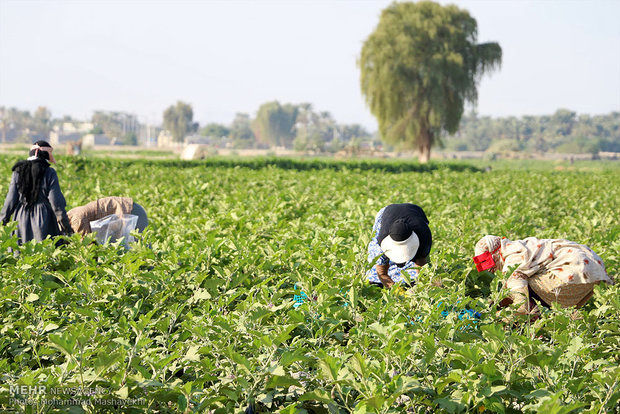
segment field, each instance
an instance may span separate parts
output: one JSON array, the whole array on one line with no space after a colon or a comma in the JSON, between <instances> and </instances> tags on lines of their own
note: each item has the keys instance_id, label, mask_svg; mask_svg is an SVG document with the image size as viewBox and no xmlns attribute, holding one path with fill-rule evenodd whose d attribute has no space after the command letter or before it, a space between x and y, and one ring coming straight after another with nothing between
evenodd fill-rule
<instances>
[{"instance_id":1,"label":"field","mask_svg":"<svg viewBox=\"0 0 620 414\"><path fill-rule=\"evenodd\" d=\"M7 247L16 247L9 227L0 227L0 412L180 412L239 413L251 406L255 412L310 413L485 412L618 413L620 394L620 287L597 287L592 301L571 318L571 310L554 308L533 324L517 320L510 309L498 313L490 303L501 298L501 277L476 273L471 259L475 242L486 233L514 237L568 238L588 245L602 257L611 276L617 277L620 246L620 168L616 163L588 162L566 165L517 162L419 164L400 161L336 161L277 159L215 159L197 162L61 158L56 168L70 208L107 195L129 195L146 208L151 224L130 252L117 245L98 246L74 236L68 245L56 250L52 241L22 246L19 255L8 254ZM427 211L434 239L430 265L424 268L413 292L384 291L365 285L366 251L376 211L392 202L416 202ZM52 406L48 400L66 401L70 396L52 395L51 390L71 391L95 390L96 396L75 395L81 406ZM6 195L12 165L16 157L2 157L0 194ZM459 319L459 309L470 308L482 313L480 320ZM309 298L302 306L294 307L294 296L303 290Z\"/></svg>"}]
</instances>

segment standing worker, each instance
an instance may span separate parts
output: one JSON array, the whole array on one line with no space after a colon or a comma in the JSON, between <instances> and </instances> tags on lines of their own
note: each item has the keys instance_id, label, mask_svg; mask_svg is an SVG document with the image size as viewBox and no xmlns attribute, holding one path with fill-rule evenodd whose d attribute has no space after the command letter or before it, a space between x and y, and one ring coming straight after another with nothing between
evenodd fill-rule
<instances>
[{"instance_id":1,"label":"standing worker","mask_svg":"<svg viewBox=\"0 0 620 414\"><path fill-rule=\"evenodd\" d=\"M428 225L428 220L422 208L414 204L408 203L391 204L380 210L376 216L373 230L375 234L368 247L368 261L375 264L372 269L367 272L367 278L370 283L377 286L390 288L395 283L406 282L401 273L406 270L415 282L418 272L415 266L422 266L427 263L432 244L432 235Z\"/></svg>"},{"instance_id":2,"label":"standing worker","mask_svg":"<svg viewBox=\"0 0 620 414\"><path fill-rule=\"evenodd\" d=\"M91 233L90 222L100 219L112 214L119 216L130 214L138 216L136 228L140 233L145 229L148 224L148 220L146 212L142 206L134 202L132 198L126 197L121 197L111 196L109 197L101 198L82 206L71 209L68 213L70 224L74 232L84 235Z\"/></svg>"},{"instance_id":3,"label":"standing worker","mask_svg":"<svg viewBox=\"0 0 620 414\"><path fill-rule=\"evenodd\" d=\"M18 161L12 168L12 175L8 193L0 214L0 219L5 226L13 218L18 223L17 232L19 244L33 240L40 241L48 237L72 233L66 210L66 202L59 185L58 177L56 171L50 167L50 163L56 163L52 153L53 149L48 142L40 140L33 144L26 160Z\"/></svg>"}]
</instances>

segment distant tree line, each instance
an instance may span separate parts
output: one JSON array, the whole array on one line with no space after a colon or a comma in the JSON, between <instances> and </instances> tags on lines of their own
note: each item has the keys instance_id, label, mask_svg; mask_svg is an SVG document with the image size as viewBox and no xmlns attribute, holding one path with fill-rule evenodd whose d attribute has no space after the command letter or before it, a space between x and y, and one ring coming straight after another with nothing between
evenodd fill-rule
<instances>
[{"instance_id":1,"label":"distant tree line","mask_svg":"<svg viewBox=\"0 0 620 414\"><path fill-rule=\"evenodd\" d=\"M608 114L591 116L586 114L581 114L565 109L559 109L552 115L509 117L500 117L478 116L474 111L462 117L458 131L454 135L444 138L445 149L460 151L490 151L494 152L511 151L555 152L566 153L596 153L600 151L620 152L620 112L612 112Z\"/></svg>"},{"instance_id":2,"label":"distant tree line","mask_svg":"<svg viewBox=\"0 0 620 414\"><path fill-rule=\"evenodd\" d=\"M193 120L193 112L190 104L179 101L165 110L163 114L163 127L171 133L174 141L180 142L188 134L197 133L214 141L227 141L235 148L268 148L281 147L303 151L324 152L336 152L348 146L357 146L366 141L371 141L376 137L359 124L338 124L328 111L315 111L310 103L295 104L273 101L262 104L253 119L247 113L237 113L231 124L210 123L201 128Z\"/></svg>"},{"instance_id":3,"label":"distant tree line","mask_svg":"<svg viewBox=\"0 0 620 414\"><path fill-rule=\"evenodd\" d=\"M104 134L111 138L113 138L126 145L137 145L138 141L137 135L141 125L135 115L117 111L98 111L94 112L91 118L91 123L93 124L93 128L90 132L94 134Z\"/></svg>"},{"instance_id":4,"label":"distant tree line","mask_svg":"<svg viewBox=\"0 0 620 414\"><path fill-rule=\"evenodd\" d=\"M30 143L40 139L49 140L50 132L54 129L61 131L63 123L75 123L90 122L94 127L87 133L98 134L104 134L123 144L134 145L138 142L137 134L142 126L135 115L117 111L95 111L89 121L78 121L67 115L60 118L53 118L49 109L44 106L40 106L32 113L26 110L20 110L16 108L8 108L0 106L0 142L17 142Z\"/></svg>"},{"instance_id":5,"label":"distant tree line","mask_svg":"<svg viewBox=\"0 0 620 414\"><path fill-rule=\"evenodd\" d=\"M60 120L52 120L51 113L45 106L40 106L32 114L26 110L20 110L16 108L7 108L0 105L0 142L17 141L29 143L38 139L43 139L48 136L51 129L55 123L60 122Z\"/></svg>"},{"instance_id":6,"label":"distant tree line","mask_svg":"<svg viewBox=\"0 0 620 414\"><path fill-rule=\"evenodd\" d=\"M316 111L309 103L295 104L273 101L262 104L253 118L247 113L238 113L230 124L209 123L201 127L193 118L192 106L181 101L165 110L163 118L163 125L179 143L188 135L195 134L208 138L217 144L227 144L235 148L267 148L280 147L319 153L336 152L342 149L360 146L363 142L377 144L380 138L358 124L339 124L327 111ZM581 114L565 109L561 109L550 115L512 117L499 117L481 116L472 111L462 117L457 132L441 139L445 149L452 151L488 151L492 152L519 151L578 153L595 153L601 151L620 152L620 112L598 115ZM34 112L0 106L0 142L33 142L39 139L49 139L49 133L55 128L62 127L63 123L82 123L66 115L58 118L53 118L48 108L40 106ZM135 115L117 111L95 111L89 121L92 125L90 133L106 135L123 144L137 144L139 133L144 127ZM384 149L393 150L389 143L384 145Z\"/></svg>"}]
</instances>

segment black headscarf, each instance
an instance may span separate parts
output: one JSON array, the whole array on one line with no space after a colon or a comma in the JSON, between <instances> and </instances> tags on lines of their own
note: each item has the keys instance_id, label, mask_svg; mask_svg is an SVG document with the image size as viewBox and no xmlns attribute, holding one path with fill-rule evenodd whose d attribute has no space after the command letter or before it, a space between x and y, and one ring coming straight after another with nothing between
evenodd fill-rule
<instances>
[{"instance_id":1,"label":"black headscarf","mask_svg":"<svg viewBox=\"0 0 620 414\"><path fill-rule=\"evenodd\" d=\"M26 160L18 161L11 170L17 173L17 186L19 194L25 199L27 208L33 207L38 200L42 181L46 171L49 166L49 154L44 151L30 150L31 157L36 154L37 158L30 160ZM51 147L51 145L45 141L37 141L36 144L42 147Z\"/></svg>"},{"instance_id":2,"label":"black headscarf","mask_svg":"<svg viewBox=\"0 0 620 414\"><path fill-rule=\"evenodd\" d=\"M401 241L407 239L414 231L419 239L419 247L413 259L414 260L427 257L430 253L432 242L432 235L428 225L429 223L425 213L422 208L414 204L406 203L388 205L384 210L382 217L381 229L377 238L380 244L389 234L394 240Z\"/></svg>"}]
</instances>

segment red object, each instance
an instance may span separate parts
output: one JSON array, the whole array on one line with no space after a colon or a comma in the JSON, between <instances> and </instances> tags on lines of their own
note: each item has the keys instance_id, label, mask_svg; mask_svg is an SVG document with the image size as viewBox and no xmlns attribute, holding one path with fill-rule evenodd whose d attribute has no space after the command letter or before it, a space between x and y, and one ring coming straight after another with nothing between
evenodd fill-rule
<instances>
[{"instance_id":1,"label":"red object","mask_svg":"<svg viewBox=\"0 0 620 414\"><path fill-rule=\"evenodd\" d=\"M477 256L473 257L473 260L476 265L477 271L479 272L493 268L495 266L495 262L491 253L487 251Z\"/></svg>"}]
</instances>

